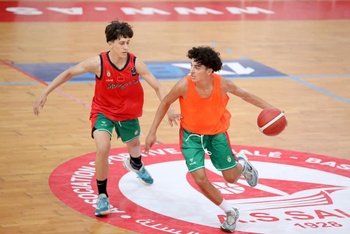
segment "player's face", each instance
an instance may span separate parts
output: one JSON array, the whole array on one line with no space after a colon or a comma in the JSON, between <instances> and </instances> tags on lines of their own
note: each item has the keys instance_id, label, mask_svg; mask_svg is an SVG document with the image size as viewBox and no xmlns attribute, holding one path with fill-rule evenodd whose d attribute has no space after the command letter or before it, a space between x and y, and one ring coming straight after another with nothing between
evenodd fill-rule
<instances>
[{"instance_id":1,"label":"player's face","mask_svg":"<svg viewBox=\"0 0 350 234\"><path fill-rule=\"evenodd\" d=\"M110 44L112 51L116 53L119 57L126 57L128 52L130 41L132 39L128 38L121 38L114 41L115 42L110 42Z\"/></svg>"},{"instance_id":2,"label":"player's face","mask_svg":"<svg viewBox=\"0 0 350 234\"><path fill-rule=\"evenodd\" d=\"M202 80L206 78L211 75L211 69L209 69L203 65L199 64L192 59L191 62L191 68L190 73L193 82L197 82Z\"/></svg>"}]
</instances>

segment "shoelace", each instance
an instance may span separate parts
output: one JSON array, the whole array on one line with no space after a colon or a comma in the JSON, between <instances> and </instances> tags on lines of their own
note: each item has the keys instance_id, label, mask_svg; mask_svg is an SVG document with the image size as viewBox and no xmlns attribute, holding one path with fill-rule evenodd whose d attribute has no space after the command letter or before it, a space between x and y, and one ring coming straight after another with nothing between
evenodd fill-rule
<instances>
[{"instance_id":1,"label":"shoelace","mask_svg":"<svg viewBox=\"0 0 350 234\"><path fill-rule=\"evenodd\" d=\"M101 198L98 203L98 205L103 206L107 206L107 199L105 198Z\"/></svg>"},{"instance_id":2,"label":"shoelace","mask_svg":"<svg viewBox=\"0 0 350 234\"><path fill-rule=\"evenodd\" d=\"M229 215L227 215L227 220L226 220L228 225L232 225L235 224L236 218L236 213L233 211L232 213L231 211Z\"/></svg>"},{"instance_id":3,"label":"shoelace","mask_svg":"<svg viewBox=\"0 0 350 234\"><path fill-rule=\"evenodd\" d=\"M139 170L141 171L138 172L138 175L143 176L145 175L145 169L143 168Z\"/></svg>"},{"instance_id":4,"label":"shoelace","mask_svg":"<svg viewBox=\"0 0 350 234\"><path fill-rule=\"evenodd\" d=\"M245 176L249 179L251 179L253 177L253 173L252 173L248 171L248 172L245 173Z\"/></svg>"},{"instance_id":5,"label":"shoelace","mask_svg":"<svg viewBox=\"0 0 350 234\"><path fill-rule=\"evenodd\" d=\"M143 178L148 180L149 178L149 176L146 176L147 174L146 170L143 168L137 173L139 177Z\"/></svg>"}]
</instances>

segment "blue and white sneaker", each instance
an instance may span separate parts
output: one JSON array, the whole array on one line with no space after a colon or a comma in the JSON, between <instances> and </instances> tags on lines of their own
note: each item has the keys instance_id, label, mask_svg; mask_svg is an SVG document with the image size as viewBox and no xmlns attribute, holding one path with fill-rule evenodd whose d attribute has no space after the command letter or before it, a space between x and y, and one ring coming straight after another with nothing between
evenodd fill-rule
<instances>
[{"instance_id":1,"label":"blue and white sneaker","mask_svg":"<svg viewBox=\"0 0 350 234\"><path fill-rule=\"evenodd\" d=\"M241 153L237 155L238 159L244 161L244 166L242 174L245 178L247 182L251 187L255 187L258 183L258 172L249 161L247 157L247 156L242 153Z\"/></svg>"},{"instance_id":2,"label":"blue and white sneaker","mask_svg":"<svg viewBox=\"0 0 350 234\"><path fill-rule=\"evenodd\" d=\"M111 211L110 210L109 200L105 193L101 194L99 194L98 199L97 206L95 212L95 216L102 216L110 214Z\"/></svg>"},{"instance_id":3,"label":"blue and white sneaker","mask_svg":"<svg viewBox=\"0 0 350 234\"><path fill-rule=\"evenodd\" d=\"M142 167L138 170L135 169L131 166L130 161L130 157L125 157L123 163L125 168L130 171L134 172L137 174L137 178L143 183L146 185L150 185L153 184L153 179L149 173L145 168L143 163L142 162Z\"/></svg>"},{"instance_id":4,"label":"blue and white sneaker","mask_svg":"<svg viewBox=\"0 0 350 234\"><path fill-rule=\"evenodd\" d=\"M236 230L236 225L237 221L239 218L239 210L236 208L232 208L234 209L227 212L226 213L226 219L221 225L221 229L226 232L234 232L235 228Z\"/></svg>"}]
</instances>

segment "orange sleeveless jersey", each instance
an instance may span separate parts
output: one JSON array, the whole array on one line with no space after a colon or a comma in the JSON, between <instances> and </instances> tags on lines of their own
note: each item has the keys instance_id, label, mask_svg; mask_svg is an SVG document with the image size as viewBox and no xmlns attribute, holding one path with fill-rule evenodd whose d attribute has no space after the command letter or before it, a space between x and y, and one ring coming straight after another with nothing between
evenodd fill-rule
<instances>
[{"instance_id":1,"label":"orange sleeveless jersey","mask_svg":"<svg viewBox=\"0 0 350 234\"><path fill-rule=\"evenodd\" d=\"M230 125L230 121L231 115L226 108L229 100L229 97L226 93L223 97L221 90L220 81L221 83L221 75L213 74L214 79L214 83L212 92L211 96L207 98L203 98L197 93L195 83L191 80L191 76L186 77L188 84L188 90L185 98L181 97L179 99L182 118L181 121L181 126L185 129L193 133L201 134L206 135L212 135L222 133L227 131Z\"/></svg>"}]
</instances>

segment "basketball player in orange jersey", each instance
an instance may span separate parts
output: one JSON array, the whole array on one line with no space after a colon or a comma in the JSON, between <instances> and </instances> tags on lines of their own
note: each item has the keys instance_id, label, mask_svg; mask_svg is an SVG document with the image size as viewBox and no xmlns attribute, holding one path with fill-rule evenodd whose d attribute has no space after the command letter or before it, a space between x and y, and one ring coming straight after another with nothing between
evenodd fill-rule
<instances>
[{"instance_id":1,"label":"basketball player in orange jersey","mask_svg":"<svg viewBox=\"0 0 350 234\"><path fill-rule=\"evenodd\" d=\"M226 108L229 100L228 92L241 98L245 101L263 109L268 107L272 107L272 105L258 97L237 87L234 83L214 73L220 70L222 66L222 62L219 56L220 54L209 47L202 47L194 47L188 51L187 57L191 60L191 67L190 74L178 81L161 102L156 113L153 123L146 138L145 147L145 153L149 153L149 150L156 141L156 132L161 122L172 103L179 99L181 112L180 131L180 145L189 171L193 177L195 182L206 197L211 201L222 209L226 214L226 219L221 225L221 229L227 232L233 232L236 227L236 222L239 217L239 213L238 209L234 208L225 200L221 194L211 183L208 179L205 170L205 153L209 155L212 162L216 169L222 172L224 179L229 183L234 183L243 175L250 186L255 187L258 181L258 172L249 161L245 155L241 154L237 155L239 160L238 162L232 152L229 138L227 131L230 125L230 119L231 115Z\"/></svg>"},{"instance_id":2,"label":"basketball player in orange jersey","mask_svg":"<svg viewBox=\"0 0 350 234\"><path fill-rule=\"evenodd\" d=\"M110 213L110 208L107 190L107 180L109 168L108 158L111 146L111 137L114 128L117 135L126 145L130 157L125 158L124 165L127 169L136 173L139 180L148 186L153 183L153 179L146 169L141 159L140 140L140 127L138 117L142 116L142 110L144 102L144 94L143 89L140 83L140 76L153 88L160 100L165 96L166 91L157 80L150 72L143 61L128 51L130 42L133 35L132 27L127 22L112 21L105 29L106 40L110 48L110 50L89 58L70 68L61 73L52 81L38 98L33 107L34 114L38 116L45 103L49 94L59 86L73 77L84 73L91 72L95 74L95 92L92 102L90 118L92 127L91 136L95 139L96 149L95 167L98 192L98 199L95 214L97 216L102 216ZM168 113L170 125L177 124L180 115L171 110Z\"/></svg>"}]
</instances>

